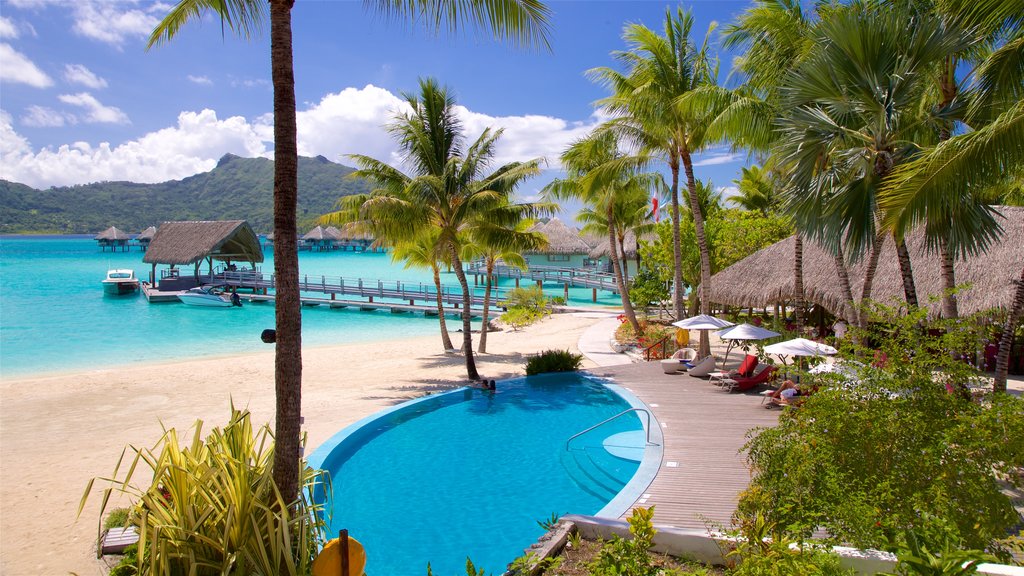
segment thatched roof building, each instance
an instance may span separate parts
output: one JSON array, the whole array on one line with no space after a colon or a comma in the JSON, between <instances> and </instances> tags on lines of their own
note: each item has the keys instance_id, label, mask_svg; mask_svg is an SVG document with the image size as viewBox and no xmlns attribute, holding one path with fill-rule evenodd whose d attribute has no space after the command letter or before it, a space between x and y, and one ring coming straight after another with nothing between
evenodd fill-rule
<instances>
[{"instance_id":1,"label":"thatched roof building","mask_svg":"<svg viewBox=\"0 0 1024 576\"><path fill-rule=\"evenodd\" d=\"M1024 260L1024 207L998 207L1003 234L983 255L955 262L956 285L970 284L969 288L960 292L957 297L959 313L966 315L985 310L1010 308L1015 287L1013 280L1019 279ZM713 276L710 299L715 303L738 306L764 306L794 299L793 270L795 237L790 237L757 252ZM844 305L833 256L813 242L805 241L803 248L803 268L805 301L820 305L834 313L841 310ZM918 300L936 315L940 308L939 302L929 302L929 297L943 294L939 255L927 252L923 232L919 230L909 235L906 239L911 258ZM893 241L888 238L881 253L872 290L872 299L880 302L905 301L902 279ZM862 261L848 267L851 286L855 300L859 301L866 264Z\"/></svg>"},{"instance_id":2,"label":"thatched roof building","mask_svg":"<svg viewBox=\"0 0 1024 576\"><path fill-rule=\"evenodd\" d=\"M602 258L610 254L609 245L609 241L606 234L600 241L596 243L589 253L589 258L596 259ZM625 236L624 240L625 256L628 258L635 258L637 254L638 246L636 235L632 231L628 231ZM652 242L656 240L655 234L646 234L640 240L647 242Z\"/></svg>"},{"instance_id":3,"label":"thatched roof building","mask_svg":"<svg viewBox=\"0 0 1024 576\"><path fill-rule=\"evenodd\" d=\"M155 226L150 226L141 232L136 236L136 240L140 242L149 242L153 237L156 233L157 229Z\"/></svg>"},{"instance_id":4,"label":"thatched roof building","mask_svg":"<svg viewBox=\"0 0 1024 576\"><path fill-rule=\"evenodd\" d=\"M113 250L120 248L127 251L130 235L112 226L94 237L102 251L109 247Z\"/></svg>"},{"instance_id":5,"label":"thatched roof building","mask_svg":"<svg viewBox=\"0 0 1024 576\"><path fill-rule=\"evenodd\" d=\"M334 227L325 228L319 225L314 228L301 237L302 240L312 242L334 241L340 239L340 232Z\"/></svg>"},{"instance_id":6,"label":"thatched roof building","mask_svg":"<svg viewBox=\"0 0 1024 576\"><path fill-rule=\"evenodd\" d=\"M255 264L264 260L258 237L245 220L232 220L230 221L200 221L166 222L161 225L152 239L143 262L153 264L182 265L197 264L204 260L213 261L241 261Z\"/></svg>"},{"instance_id":7,"label":"thatched roof building","mask_svg":"<svg viewBox=\"0 0 1024 576\"><path fill-rule=\"evenodd\" d=\"M591 246L582 238L577 230L566 225L557 218L553 218L546 223L535 225L531 230L542 234L548 239L548 245L546 249L534 252L541 254L580 254L585 255L590 252Z\"/></svg>"}]
</instances>

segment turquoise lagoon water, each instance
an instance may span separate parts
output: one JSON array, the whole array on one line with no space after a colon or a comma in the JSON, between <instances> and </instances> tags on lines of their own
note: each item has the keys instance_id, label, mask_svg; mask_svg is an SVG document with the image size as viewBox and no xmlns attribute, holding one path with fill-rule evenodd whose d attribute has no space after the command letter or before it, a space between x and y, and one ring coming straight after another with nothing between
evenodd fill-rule
<instances>
[{"instance_id":1,"label":"turquoise lagoon water","mask_svg":"<svg viewBox=\"0 0 1024 576\"><path fill-rule=\"evenodd\" d=\"M248 304L240 308L196 308L176 303L150 304L141 296L104 296L100 283L109 268L132 268L141 279L148 279L151 266L142 262L143 253L137 249L127 252L100 252L91 237L1 236L0 241L0 375L13 376L114 366L135 363L261 351L270 348L258 339L262 329L274 327L273 305ZM437 319L410 314L317 307L303 307L303 343L308 346L387 340L437 333ZM301 252L300 273L314 278L320 275L432 283L429 270L406 269L384 253ZM576 304L590 304L590 289L572 289L569 300ZM262 270L273 271L272 252L268 250ZM618 298L605 292L598 304L615 304ZM453 274L447 273L442 283L458 286ZM561 294L561 288L550 286L550 294Z\"/></svg>"},{"instance_id":2,"label":"turquoise lagoon water","mask_svg":"<svg viewBox=\"0 0 1024 576\"><path fill-rule=\"evenodd\" d=\"M442 576L464 574L467 555L488 574L498 574L545 531L536 522L567 513L594 514L601 510L636 473L640 462L614 457L601 446L604 439L625 431L643 430L635 413L614 420L572 441L572 450L566 450L567 438L630 407L623 398L595 380L573 373L566 373L499 381L496 393L467 389L416 401L350 426L312 453L309 464L329 471L333 487L327 500L329 536L344 528L368 550L366 573L372 576L423 576L430 561L433 573ZM642 450L643 435L634 436Z\"/></svg>"}]
</instances>

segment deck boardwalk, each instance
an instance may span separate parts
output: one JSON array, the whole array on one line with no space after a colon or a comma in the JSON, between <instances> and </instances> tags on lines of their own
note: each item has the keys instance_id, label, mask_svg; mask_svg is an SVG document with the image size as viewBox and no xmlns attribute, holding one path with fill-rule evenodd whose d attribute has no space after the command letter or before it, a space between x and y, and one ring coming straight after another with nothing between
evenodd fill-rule
<instances>
[{"instance_id":1,"label":"deck boardwalk","mask_svg":"<svg viewBox=\"0 0 1024 576\"><path fill-rule=\"evenodd\" d=\"M661 525L701 529L706 528L704 519L728 527L740 492L746 488L750 477L745 458L740 450L745 443L747 430L754 428L777 425L779 410L764 410L757 390L746 393L728 393L704 379L690 377L684 373L673 375L665 374L657 361L590 369L593 374L612 378L650 406L664 433L664 455L658 475L634 506L655 506L654 522Z\"/></svg>"}]
</instances>

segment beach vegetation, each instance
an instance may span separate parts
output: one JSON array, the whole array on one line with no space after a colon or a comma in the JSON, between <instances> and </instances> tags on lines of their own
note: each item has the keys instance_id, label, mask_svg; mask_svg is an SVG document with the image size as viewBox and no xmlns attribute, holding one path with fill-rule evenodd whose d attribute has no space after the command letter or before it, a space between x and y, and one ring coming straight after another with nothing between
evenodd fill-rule
<instances>
[{"instance_id":1,"label":"beach vegetation","mask_svg":"<svg viewBox=\"0 0 1024 576\"><path fill-rule=\"evenodd\" d=\"M857 368L852 375L806 375L800 389L812 391L797 408L785 411L776 428L753 430L746 448L754 476L748 490L742 495L737 513L742 522L761 515L785 537L806 541L818 528L827 531L832 542L893 551L909 545L906 532L940 534L959 549L1000 551L999 541L1020 520L1003 488L1022 484L1019 468L1024 465L1024 399L1003 394L990 394L973 400L971 386L979 380L977 369L962 360L960 352L973 350L977 337L975 324L950 320L929 320L925 311L874 306L870 311L870 328L842 341L841 356Z\"/></svg>"},{"instance_id":2,"label":"beach vegetation","mask_svg":"<svg viewBox=\"0 0 1024 576\"><path fill-rule=\"evenodd\" d=\"M526 364L526 376L535 375L545 373L575 371L579 369L582 363L583 356L572 352L568 350L545 350L536 355L529 358Z\"/></svg>"},{"instance_id":3,"label":"beach vegetation","mask_svg":"<svg viewBox=\"0 0 1024 576\"><path fill-rule=\"evenodd\" d=\"M139 574L138 563L138 544L133 544L126 547L123 551L119 562L109 571L109 576L135 576Z\"/></svg>"},{"instance_id":4,"label":"beach vegetation","mask_svg":"<svg viewBox=\"0 0 1024 576\"><path fill-rule=\"evenodd\" d=\"M440 244L438 230L429 230L409 241L397 243L392 247L391 254L392 261L402 261L407 269L412 267L427 268L431 269L435 292L435 301L443 350L450 350L454 348L448 331L443 298L443 289L440 276L442 266L448 263L447 255Z\"/></svg>"},{"instance_id":5,"label":"beach vegetation","mask_svg":"<svg viewBox=\"0 0 1024 576\"><path fill-rule=\"evenodd\" d=\"M370 180L373 189L370 194L345 197L340 211L324 216L325 220L351 223L389 245L408 242L431 230L437 232L437 249L446 255L462 289L464 311L471 308L471 294L463 264L463 254L472 237L498 242L521 234L514 229L517 224L543 210L542 204L511 204L509 197L521 182L539 173L540 159L509 163L491 170L497 143L504 131L487 128L474 140L468 143L463 124L457 113L454 92L432 79L421 79L419 93L403 93L409 111L398 113L387 128L398 144L406 162L415 172L407 174L382 161L363 155L350 156L360 168L354 175ZM468 378L479 379L473 354L470 314L463 314L463 350Z\"/></svg>"},{"instance_id":6,"label":"beach vegetation","mask_svg":"<svg viewBox=\"0 0 1024 576\"><path fill-rule=\"evenodd\" d=\"M513 289L507 292L505 300L501 304L506 310L499 319L516 330L534 323L542 319L551 313L552 299L545 296L541 287L537 286L528 286Z\"/></svg>"},{"instance_id":7,"label":"beach vegetation","mask_svg":"<svg viewBox=\"0 0 1024 576\"><path fill-rule=\"evenodd\" d=\"M107 530L114 528L126 527L130 525L129 520L130 508L123 507L112 508L108 513L103 523L103 529Z\"/></svg>"},{"instance_id":8,"label":"beach vegetation","mask_svg":"<svg viewBox=\"0 0 1024 576\"><path fill-rule=\"evenodd\" d=\"M134 567L138 574L216 573L221 574L306 574L323 541L323 524L312 498L302 497L293 502L284 502L273 477L274 439L269 424L254 430L248 411L233 410L229 423L204 435L202 421L197 421L189 432L181 434L174 428L167 429L152 448L127 447L110 477L90 480L79 506L80 515L97 480L108 485L102 491L102 509L116 492L134 500L128 518L140 536ZM323 487L323 471L315 471L300 463L303 496Z\"/></svg>"},{"instance_id":9,"label":"beach vegetation","mask_svg":"<svg viewBox=\"0 0 1024 576\"><path fill-rule=\"evenodd\" d=\"M678 106L678 101L688 93L717 83L718 63L708 48L716 24L710 25L699 47L691 39L694 23L693 12L681 8L666 8L663 31L659 33L639 23L627 24L622 36L629 49L613 53L613 58L625 68L624 72L608 67L592 69L587 74L608 88L611 94L598 102L616 116L604 126L637 148L640 153L625 161L635 165L646 165L655 158L666 163L671 173L671 183L668 192L671 208L673 259L674 311L677 318L683 317L683 290L681 252L679 194L680 166L686 179L686 188L700 262L700 312L710 314L711 264L704 228L705 215L698 203L697 188L692 156L705 148L710 142L705 128L716 113L714 107L686 108ZM711 352L706 332L702 332L699 352L703 357Z\"/></svg>"},{"instance_id":10,"label":"beach vegetation","mask_svg":"<svg viewBox=\"0 0 1024 576\"><path fill-rule=\"evenodd\" d=\"M593 224L606 232L609 245L609 257L625 315L629 323L639 332L640 328L633 306L629 299L622 258L620 254L617 230L624 225L619 220L626 211L621 207L639 195L644 195L661 180L661 176L653 173L645 173L622 163L623 157L619 149L620 139L611 131L600 131L591 134L572 143L560 156L566 171L566 177L553 180L543 190L545 197L553 199L580 199L589 208L592 215ZM631 216L625 224L634 222Z\"/></svg>"}]
</instances>

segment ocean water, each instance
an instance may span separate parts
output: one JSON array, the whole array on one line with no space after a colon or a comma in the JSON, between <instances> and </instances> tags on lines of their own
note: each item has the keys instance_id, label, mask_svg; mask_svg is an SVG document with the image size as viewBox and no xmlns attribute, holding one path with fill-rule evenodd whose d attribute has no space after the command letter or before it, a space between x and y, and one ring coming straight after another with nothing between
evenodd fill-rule
<instances>
[{"instance_id":1,"label":"ocean water","mask_svg":"<svg viewBox=\"0 0 1024 576\"><path fill-rule=\"evenodd\" d=\"M60 371L113 367L119 365L261 351L271 347L258 339L262 330L274 327L274 307L270 304L247 304L241 308L199 308L176 303L149 304L141 294L129 296L105 296L100 283L109 268L133 268L140 279L149 279L150 265L142 263L143 253L137 249L126 252L101 252L90 236L0 236L0 376L9 377ZM438 333L437 317L321 307L303 307L303 346L315 346L395 339ZM407 269L383 253L334 252L300 252L300 274L311 277L327 276L432 283L430 270ZM590 304L590 289L572 289L570 303ZM273 268L272 252L268 250L260 268L269 273ZM607 292L599 297L599 304L616 304L617 297ZM458 285L453 273L445 273L442 282L446 285ZM549 286L551 295L562 295L561 287Z\"/></svg>"}]
</instances>

